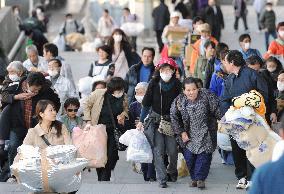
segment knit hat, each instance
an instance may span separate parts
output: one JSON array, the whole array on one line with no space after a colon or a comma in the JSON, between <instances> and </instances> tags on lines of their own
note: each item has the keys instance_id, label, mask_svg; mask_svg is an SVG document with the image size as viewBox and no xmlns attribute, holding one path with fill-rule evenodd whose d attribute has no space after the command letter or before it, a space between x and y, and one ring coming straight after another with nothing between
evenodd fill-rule
<instances>
[{"instance_id":1,"label":"knit hat","mask_svg":"<svg viewBox=\"0 0 284 194\"><path fill-rule=\"evenodd\" d=\"M157 65L156 64L156 68L160 68L162 66L160 65L167 64L174 68L174 69L178 69L178 66L176 62L171 58L160 58L160 59Z\"/></svg>"}]
</instances>

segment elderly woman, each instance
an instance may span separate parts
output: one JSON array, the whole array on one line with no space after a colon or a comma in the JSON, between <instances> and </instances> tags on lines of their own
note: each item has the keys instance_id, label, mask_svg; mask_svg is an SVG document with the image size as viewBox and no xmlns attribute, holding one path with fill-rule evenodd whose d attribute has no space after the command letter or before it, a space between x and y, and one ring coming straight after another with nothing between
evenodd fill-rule
<instances>
[{"instance_id":1,"label":"elderly woman","mask_svg":"<svg viewBox=\"0 0 284 194\"><path fill-rule=\"evenodd\" d=\"M205 180L208 175L212 158L212 153L215 151L217 142L217 123L216 119L221 119L221 113L219 109L219 102L217 97L212 93L205 89L198 89L196 79L189 77L184 80L183 87L183 94L181 94L173 101L171 109L171 120L173 129L178 138L180 146L183 147L183 152L192 180L191 186L201 188L199 189L205 188Z\"/></svg>"},{"instance_id":2,"label":"elderly woman","mask_svg":"<svg viewBox=\"0 0 284 194\"><path fill-rule=\"evenodd\" d=\"M142 102L142 110L140 118L140 121L137 126L138 129L143 129L142 123L148 114L147 120L146 118L144 125L145 130L144 132L148 140L152 147L154 158L155 167L157 174L157 179L161 188L167 188L167 181L175 182L177 179L177 144L170 127L170 110L171 104L174 100L181 92L181 85L180 81L176 78L175 73L177 69L177 65L172 58L161 58L157 66L157 70L154 77L150 82L147 90ZM166 152L169 157L169 164L167 169L164 163ZM150 114L149 112L150 108L151 110Z\"/></svg>"},{"instance_id":3,"label":"elderly woman","mask_svg":"<svg viewBox=\"0 0 284 194\"><path fill-rule=\"evenodd\" d=\"M88 123L94 126L95 125L102 124L106 126L107 136L108 136L107 147L107 154L108 160L106 166L103 168L97 168L98 181L110 181L111 175L111 171L114 169L119 158L118 153L117 143L115 137L115 130L122 130L124 127L125 118L128 117L128 102L127 97L124 93L125 83L123 79L118 77L113 77L107 84L107 89L97 89L91 93L90 97L84 102L84 120Z\"/></svg>"},{"instance_id":4,"label":"elderly woman","mask_svg":"<svg viewBox=\"0 0 284 194\"><path fill-rule=\"evenodd\" d=\"M38 51L35 45L30 45L26 47L26 54L28 58L28 59L23 62L23 66L29 71L35 72L39 71L40 72L47 73L47 61L43 58L45 57L39 56Z\"/></svg>"},{"instance_id":5,"label":"elderly woman","mask_svg":"<svg viewBox=\"0 0 284 194\"><path fill-rule=\"evenodd\" d=\"M129 122L131 126L130 128L135 128L135 125L138 124L141 112L142 106L142 104L141 104L146 92L148 87L148 83L146 82L141 82L137 84L135 88L135 99L137 100L130 104L129 111ZM155 181L156 179L156 175L155 168L153 163L150 164L146 163L142 163L141 165L141 169L143 173L144 180L147 181ZM134 170L138 172L137 165L134 165Z\"/></svg>"}]
</instances>

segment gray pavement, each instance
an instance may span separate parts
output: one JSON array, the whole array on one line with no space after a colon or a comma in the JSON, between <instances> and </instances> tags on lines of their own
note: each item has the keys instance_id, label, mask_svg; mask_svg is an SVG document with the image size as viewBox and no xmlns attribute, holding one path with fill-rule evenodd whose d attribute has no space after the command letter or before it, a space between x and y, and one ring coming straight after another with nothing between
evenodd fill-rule
<instances>
[{"instance_id":1,"label":"gray pavement","mask_svg":"<svg viewBox=\"0 0 284 194\"><path fill-rule=\"evenodd\" d=\"M187 193L218 194L228 193L233 194L240 194L246 191L235 190L236 179L234 175L234 168L231 166L225 166L221 164L219 154L215 152L209 176L207 180L207 188L204 190L193 189L188 187L189 177L183 178L178 180L177 183L170 183L168 189L162 189L158 188L157 183L150 183L144 182L142 176L133 172L130 163L126 162L125 153L121 151L120 155L120 159L112 175L112 180L108 183L98 183L95 170L83 173L83 183L78 193L83 194L150 194L183 194ZM73 71L75 81L77 82L79 78L87 75L91 63L95 58L95 53L64 52L59 54L65 58L66 62L70 64ZM222 33L222 41L228 43L231 49L238 49L238 36L244 31L243 29L242 20L239 24L239 32L234 34L233 27L234 18L232 6L221 6L224 14L226 28ZM264 45L264 33L256 33L257 28L256 21L256 15L252 7L249 7L248 23L253 41L251 47L258 48L263 54L265 50ZM70 2L75 3L78 9L74 9L74 6L70 6L64 9L64 11L56 12L51 19L50 29L48 36L51 40L56 35L58 28L58 24L62 23L64 14L72 9L75 15L82 16L79 8L79 1L75 0L70 0ZM4 183L0 183L0 194L20 194L27 193L27 191L23 186L14 184ZM154 37L138 38L139 52L143 46L156 46L155 39ZM284 7L277 7L275 10L278 17L278 21L284 21Z\"/></svg>"}]
</instances>

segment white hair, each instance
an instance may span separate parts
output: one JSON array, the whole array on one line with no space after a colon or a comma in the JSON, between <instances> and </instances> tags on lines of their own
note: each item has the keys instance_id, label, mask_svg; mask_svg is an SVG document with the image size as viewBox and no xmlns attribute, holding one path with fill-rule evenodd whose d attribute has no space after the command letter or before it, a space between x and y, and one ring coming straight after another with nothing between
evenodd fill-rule
<instances>
[{"instance_id":1,"label":"white hair","mask_svg":"<svg viewBox=\"0 0 284 194\"><path fill-rule=\"evenodd\" d=\"M24 72L25 71L25 67L23 65L21 61L13 61L7 66L7 70L12 68L13 69L14 69L18 72Z\"/></svg>"},{"instance_id":2,"label":"white hair","mask_svg":"<svg viewBox=\"0 0 284 194\"><path fill-rule=\"evenodd\" d=\"M27 46L25 50L27 55L31 52L36 52L34 53L38 54L38 51L36 46L34 45L30 45L28 46Z\"/></svg>"},{"instance_id":3,"label":"white hair","mask_svg":"<svg viewBox=\"0 0 284 194\"><path fill-rule=\"evenodd\" d=\"M148 83L146 82L140 82L136 85L135 90L135 91L139 89L144 89L146 91L148 87Z\"/></svg>"}]
</instances>

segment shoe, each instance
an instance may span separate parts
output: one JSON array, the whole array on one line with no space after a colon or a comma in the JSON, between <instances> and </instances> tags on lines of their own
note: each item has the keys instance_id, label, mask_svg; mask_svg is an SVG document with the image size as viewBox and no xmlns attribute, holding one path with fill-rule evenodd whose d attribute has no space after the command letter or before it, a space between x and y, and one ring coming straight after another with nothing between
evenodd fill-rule
<instances>
[{"instance_id":1,"label":"shoe","mask_svg":"<svg viewBox=\"0 0 284 194\"><path fill-rule=\"evenodd\" d=\"M246 179L245 178L241 178L238 182L237 186L236 184L236 189L245 189L246 187Z\"/></svg>"},{"instance_id":2,"label":"shoe","mask_svg":"<svg viewBox=\"0 0 284 194\"><path fill-rule=\"evenodd\" d=\"M205 187L205 181L203 181L199 180L198 182L197 180L197 187L200 189L204 189Z\"/></svg>"},{"instance_id":3,"label":"shoe","mask_svg":"<svg viewBox=\"0 0 284 194\"><path fill-rule=\"evenodd\" d=\"M7 181L7 183L12 183L13 184L17 183L17 181L15 177L10 177Z\"/></svg>"},{"instance_id":4,"label":"shoe","mask_svg":"<svg viewBox=\"0 0 284 194\"><path fill-rule=\"evenodd\" d=\"M223 159L221 160L222 164L226 164L225 160Z\"/></svg>"},{"instance_id":5,"label":"shoe","mask_svg":"<svg viewBox=\"0 0 284 194\"><path fill-rule=\"evenodd\" d=\"M162 188L167 188L168 186L166 182L162 183L159 183L159 187Z\"/></svg>"},{"instance_id":6,"label":"shoe","mask_svg":"<svg viewBox=\"0 0 284 194\"><path fill-rule=\"evenodd\" d=\"M247 181L247 183L245 189L248 190L249 190L249 189L252 185L252 181Z\"/></svg>"},{"instance_id":7,"label":"shoe","mask_svg":"<svg viewBox=\"0 0 284 194\"><path fill-rule=\"evenodd\" d=\"M150 177L149 182L155 182L156 180L156 178L151 178Z\"/></svg>"},{"instance_id":8,"label":"shoe","mask_svg":"<svg viewBox=\"0 0 284 194\"><path fill-rule=\"evenodd\" d=\"M190 187L197 187L197 181L193 181L190 183Z\"/></svg>"},{"instance_id":9,"label":"shoe","mask_svg":"<svg viewBox=\"0 0 284 194\"><path fill-rule=\"evenodd\" d=\"M177 180L177 175L176 174L172 174L171 176L171 174L167 174L168 180L168 182L176 182Z\"/></svg>"}]
</instances>

